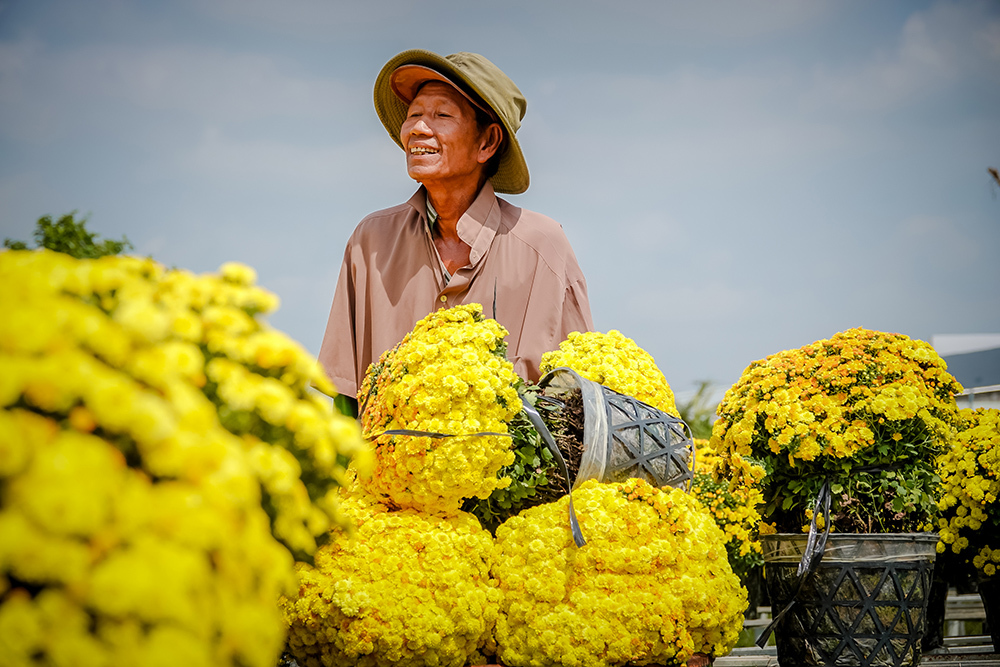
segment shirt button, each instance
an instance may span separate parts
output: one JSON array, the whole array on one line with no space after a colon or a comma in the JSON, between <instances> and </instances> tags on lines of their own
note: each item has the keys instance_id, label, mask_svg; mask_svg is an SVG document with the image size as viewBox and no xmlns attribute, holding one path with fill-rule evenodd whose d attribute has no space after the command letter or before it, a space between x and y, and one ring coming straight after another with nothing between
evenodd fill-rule
<instances>
[{"instance_id":1,"label":"shirt button","mask_svg":"<svg viewBox=\"0 0 1000 667\"><path fill-rule=\"evenodd\" d=\"M447 302L447 296L445 295L441 295L440 297L440 301L443 303Z\"/></svg>"}]
</instances>

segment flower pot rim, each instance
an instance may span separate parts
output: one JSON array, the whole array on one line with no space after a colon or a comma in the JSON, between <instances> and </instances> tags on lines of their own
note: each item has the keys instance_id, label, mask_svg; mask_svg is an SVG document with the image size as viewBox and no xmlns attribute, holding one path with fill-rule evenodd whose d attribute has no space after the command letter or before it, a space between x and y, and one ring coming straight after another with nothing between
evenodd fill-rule
<instances>
[{"instance_id":1,"label":"flower pot rim","mask_svg":"<svg viewBox=\"0 0 1000 667\"><path fill-rule=\"evenodd\" d=\"M828 537L820 563L835 561L876 562L913 560L917 559L933 561L936 557L937 533L831 533ZM803 533L780 533L760 536L765 564L790 564L800 562L810 535Z\"/></svg>"},{"instance_id":2,"label":"flower pot rim","mask_svg":"<svg viewBox=\"0 0 1000 667\"><path fill-rule=\"evenodd\" d=\"M900 533L896 532L876 533L859 533L831 532L828 536L828 540L861 539L869 539L902 540L900 539L938 540L938 532L912 532ZM758 536L763 540L777 538L788 539L800 538L804 540L808 539L809 533L771 533Z\"/></svg>"}]
</instances>

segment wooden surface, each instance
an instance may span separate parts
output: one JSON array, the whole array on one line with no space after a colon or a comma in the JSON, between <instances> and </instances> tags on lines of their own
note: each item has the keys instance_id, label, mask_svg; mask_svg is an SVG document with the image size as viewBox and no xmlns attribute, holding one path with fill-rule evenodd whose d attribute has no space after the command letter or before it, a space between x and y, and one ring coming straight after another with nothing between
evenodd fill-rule
<instances>
[{"instance_id":1,"label":"wooden surface","mask_svg":"<svg viewBox=\"0 0 1000 667\"><path fill-rule=\"evenodd\" d=\"M925 653L921 656L920 667L938 666L943 667L1000 667L1000 654L994 653L991 637L981 634L986 615L979 595L957 595L952 592L947 599L945 615L945 646ZM772 637L770 646L760 649L755 646L735 648L730 655L718 658L713 663L714 667L779 667ZM745 620L744 627L756 639L770 622L770 607L760 607L761 618ZM970 628L974 634L967 633Z\"/></svg>"},{"instance_id":2,"label":"wooden surface","mask_svg":"<svg viewBox=\"0 0 1000 667\"><path fill-rule=\"evenodd\" d=\"M945 647L923 654L919 663L920 667L938 666L943 667L1000 667L1000 655L993 653L993 647L989 636L971 636L973 637L945 638ZM737 648L728 656L718 658L713 662L713 667L779 667L774 646L769 646L763 649L755 648Z\"/></svg>"}]
</instances>

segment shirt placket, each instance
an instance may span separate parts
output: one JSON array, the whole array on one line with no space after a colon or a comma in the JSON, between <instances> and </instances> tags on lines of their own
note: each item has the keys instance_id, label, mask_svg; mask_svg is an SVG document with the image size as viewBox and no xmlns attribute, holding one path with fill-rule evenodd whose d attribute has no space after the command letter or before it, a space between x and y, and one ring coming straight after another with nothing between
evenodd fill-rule
<instances>
[{"instance_id":1,"label":"shirt placket","mask_svg":"<svg viewBox=\"0 0 1000 667\"><path fill-rule=\"evenodd\" d=\"M472 281L483 265L482 258L492 241L493 235L479 236L475 239L471 255L471 265L460 268L445 282L444 275L446 269L434 243L432 234L429 225L425 224L430 251L440 267L439 280L440 289L437 298L437 309L449 308L462 303L462 296L467 293ZM481 235L484 226L478 223Z\"/></svg>"},{"instance_id":2,"label":"shirt placket","mask_svg":"<svg viewBox=\"0 0 1000 667\"><path fill-rule=\"evenodd\" d=\"M447 285L440 292L438 297L439 309L444 308L449 308L460 303L461 296L466 292L469 286L472 267L462 267L453 275Z\"/></svg>"},{"instance_id":3,"label":"shirt placket","mask_svg":"<svg viewBox=\"0 0 1000 667\"><path fill-rule=\"evenodd\" d=\"M432 258L432 262L436 262L438 269L436 273L438 281L437 308L442 309L450 307L456 303L456 296L461 293L456 290L456 282L457 274L461 273L462 269L449 279L444 278L447 270L434 243L432 231L428 222L424 218L424 229L428 252Z\"/></svg>"}]
</instances>

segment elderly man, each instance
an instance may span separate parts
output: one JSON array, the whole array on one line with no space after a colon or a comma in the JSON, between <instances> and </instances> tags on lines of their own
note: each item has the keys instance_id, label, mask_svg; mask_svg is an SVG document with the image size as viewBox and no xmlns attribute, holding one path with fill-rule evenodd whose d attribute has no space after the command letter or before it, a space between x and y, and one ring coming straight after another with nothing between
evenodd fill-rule
<instances>
[{"instance_id":1,"label":"elderly man","mask_svg":"<svg viewBox=\"0 0 1000 667\"><path fill-rule=\"evenodd\" d=\"M319 358L342 395L355 395L369 364L401 340L417 321L433 310L468 303L481 303L485 314L498 320L508 331L508 357L521 377L537 381L541 354L554 348L571 332L593 329L584 276L560 225L548 217L516 207L497 197L495 192L517 194L528 189L528 170L516 136L527 103L518 88L499 68L479 54L458 53L443 57L422 49L400 53L386 64L375 82L375 108L389 134L405 151L408 175L422 185L407 203L374 213L362 220L348 241Z\"/></svg>"}]
</instances>

